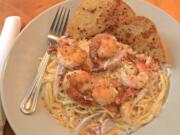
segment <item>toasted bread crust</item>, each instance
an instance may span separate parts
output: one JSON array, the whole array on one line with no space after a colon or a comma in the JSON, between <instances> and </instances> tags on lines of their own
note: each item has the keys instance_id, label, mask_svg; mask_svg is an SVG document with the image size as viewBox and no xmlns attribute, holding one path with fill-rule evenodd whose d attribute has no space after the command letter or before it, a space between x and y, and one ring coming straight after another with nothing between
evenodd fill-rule
<instances>
[{"instance_id":1,"label":"toasted bread crust","mask_svg":"<svg viewBox=\"0 0 180 135\"><path fill-rule=\"evenodd\" d=\"M67 34L71 37L77 39L90 38L101 32L108 32L116 36L119 41L121 42L129 45L139 53L144 53L157 59L161 62L163 63L167 63L167 58L159 35L154 23L149 19L145 17L141 16L135 16L135 14L133 10L126 3L121 0L83 0L76 12L70 23L68 27Z\"/></svg>"},{"instance_id":2,"label":"toasted bread crust","mask_svg":"<svg viewBox=\"0 0 180 135\"><path fill-rule=\"evenodd\" d=\"M111 25L116 25L122 21L135 16L136 15L132 8L124 2L121 0L117 0L117 5L114 13L112 18L112 22Z\"/></svg>"},{"instance_id":3,"label":"toasted bread crust","mask_svg":"<svg viewBox=\"0 0 180 135\"><path fill-rule=\"evenodd\" d=\"M137 16L124 20L122 20L117 26L111 27L112 28L107 31L116 36L119 41L129 45L139 53L144 53L157 59L161 62L164 63L166 63L166 58L164 49L157 30L154 23L149 19L145 17L141 16Z\"/></svg>"},{"instance_id":4,"label":"toasted bread crust","mask_svg":"<svg viewBox=\"0 0 180 135\"><path fill-rule=\"evenodd\" d=\"M135 15L135 13L133 11L127 4L120 0L84 0L80 5L70 23L67 31L68 35L76 39L89 38L96 35L97 34L102 32L113 24L113 25L121 20L123 20L130 17Z\"/></svg>"},{"instance_id":5,"label":"toasted bread crust","mask_svg":"<svg viewBox=\"0 0 180 135\"><path fill-rule=\"evenodd\" d=\"M110 22L110 19L113 14L117 4L116 0L83 0L76 12L69 25L68 28L67 32L69 36L70 36L77 39L81 38L85 38L90 37L105 30L105 28L109 26Z\"/></svg>"}]
</instances>

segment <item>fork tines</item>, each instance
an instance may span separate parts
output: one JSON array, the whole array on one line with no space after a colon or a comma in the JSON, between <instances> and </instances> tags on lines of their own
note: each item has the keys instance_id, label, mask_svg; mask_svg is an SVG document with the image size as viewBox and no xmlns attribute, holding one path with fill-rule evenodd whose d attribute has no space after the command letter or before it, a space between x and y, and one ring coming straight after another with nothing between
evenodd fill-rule
<instances>
[{"instance_id":1,"label":"fork tines","mask_svg":"<svg viewBox=\"0 0 180 135\"><path fill-rule=\"evenodd\" d=\"M50 28L50 31L48 31L52 34L59 35L64 35L64 34L66 30L69 18L70 13L70 9L63 7L59 7L57 11L54 19Z\"/></svg>"}]
</instances>

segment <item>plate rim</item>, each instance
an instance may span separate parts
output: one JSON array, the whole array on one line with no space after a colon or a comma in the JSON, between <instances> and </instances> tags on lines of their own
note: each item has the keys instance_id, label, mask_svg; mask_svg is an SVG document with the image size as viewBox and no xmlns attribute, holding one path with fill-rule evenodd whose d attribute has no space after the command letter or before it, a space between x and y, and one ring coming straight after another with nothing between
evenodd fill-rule
<instances>
[{"instance_id":1,"label":"plate rim","mask_svg":"<svg viewBox=\"0 0 180 135\"><path fill-rule=\"evenodd\" d=\"M15 124L11 120L8 115L9 115L9 111L8 113L6 106L4 105L6 104L5 101L3 94L4 95L3 85L4 81L4 77L6 73L6 66L7 64L12 51L15 46L17 39L22 36L25 30L34 22L41 16L45 14L50 11L50 10L70 1L72 0L68 0L61 2L54 5L45 10L32 19L22 30L18 35L15 40L14 45L11 49L10 53L9 53L5 62L3 66L2 72L0 80L0 95L3 109L7 119L10 125L14 132L15 133L19 135L20 135L19 129L17 129ZM172 16L168 13L162 9L154 5L153 4L143 0L139 0L137 1L143 3L143 5L145 4L152 7L153 8L155 8L160 14L165 16L175 24L177 25L173 27L177 27L180 28L180 25L178 21ZM124 0L125 2L128 0Z\"/></svg>"}]
</instances>

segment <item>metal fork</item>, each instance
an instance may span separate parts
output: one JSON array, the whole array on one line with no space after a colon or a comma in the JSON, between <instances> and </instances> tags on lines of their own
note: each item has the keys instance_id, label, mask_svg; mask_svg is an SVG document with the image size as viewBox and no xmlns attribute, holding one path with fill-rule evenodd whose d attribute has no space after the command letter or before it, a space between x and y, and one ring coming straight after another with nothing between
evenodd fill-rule
<instances>
[{"instance_id":1,"label":"metal fork","mask_svg":"<svg viewBox=\"0 0 180 135\"><path fill-rule=\"evenodd\" d=\"M27 91L24 98L23 99L20 105L20 110L25 114L31 114L34 112L35 112L39 96L41 84L45 70L49 60L51 52L47 51L46 51L40 64L35 78L31 86ZM69 18L70 13L70 9L63 7L59 7L57 11L53 21L50 28L48 36L48 46L51 47L55 46L59 37L63 35L65 35L64 34L66 30L67 25Z\"/></svg>"}]
</instances>

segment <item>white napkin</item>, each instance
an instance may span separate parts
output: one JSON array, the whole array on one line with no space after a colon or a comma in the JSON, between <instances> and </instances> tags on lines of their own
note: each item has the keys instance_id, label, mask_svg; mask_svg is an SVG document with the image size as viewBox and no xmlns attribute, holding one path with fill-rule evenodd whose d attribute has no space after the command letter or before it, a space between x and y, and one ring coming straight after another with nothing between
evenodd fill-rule
<instances>
[{"instance_id":1,"label":"white napkin","mask_svg":"<svg viewBox=\"0 0 180 135\"><path fill-rule=\"evenodd\" d=\"M7 58L12 47L16 37L20 31L21 25L21 18L17 16L11 16L6 18L4 24L0 37L0 81L3 81L2 80L3 74ZM1 101L0 99L0 135L4 134L3 133L3 129L5 122L5 116L3 112ZM1 86L0 86L1 89L3 87ZM0 82L0 83L1 85L2 83Z\"/></svg>"}]
</instances>

